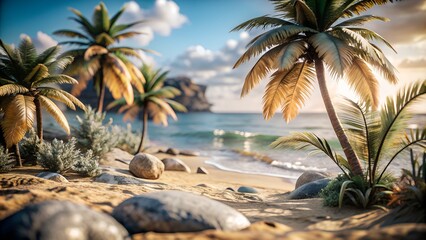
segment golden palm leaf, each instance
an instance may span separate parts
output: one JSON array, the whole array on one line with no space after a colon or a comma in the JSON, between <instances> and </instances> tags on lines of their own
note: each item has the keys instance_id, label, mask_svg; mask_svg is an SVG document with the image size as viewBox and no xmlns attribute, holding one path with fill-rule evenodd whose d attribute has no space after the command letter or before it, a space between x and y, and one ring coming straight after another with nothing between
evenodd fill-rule
<instances>
[{"instance_id":1,"label":"golden palm leaf","mask_svg":"<svg viewBox=\"0 0 426 240\"><path fill-rule=\"evenodd\" d=\"M131 31L132 32L127 32L119 34L113 37L116 41L120 41L124 39L133 37L144 33L141 32Z\"/></svg>"},{"instance_id":2,"label":"golden palm leaf","mask_svg":"<svg viewBox=\"0 0 426 240\"><path fill-rule=\"evenodd\" d=\"M1 125L6 143L6 147L9 148L14 145L20 142L27 132L33 125L35 117L35 110L34 97L21 95L17 95L10 98L3 108L4 114L2 122L1 120Z\"/></svg>"},{"instance_id":3,"label":"golden palm leaf","mask_svg":"<svg viewBox=\"0 0 426 240\"><path fill-rule=\"evenodd\" d=\"M25 82L32 82L37 81L46 77L49 76L48 68L45 65L41 64L37 64L31 71L24 79Z\"/></svg>"},{"instance_id":4,"label":"golden palm leaf","mask_svg":"<svg viewBox=\"0 0 426 240\"><path fill-rule=\"evenodd\" d=\"M308 41L314 46L319 57L322 58L327 65L330 69L332 74L336 77L342 76L345 69L349 66L354 55L352 48L341 40L326 33L322 32L309 37Z\"/></svg>"},{"instance_id":5,"label":"golden palm leaf","mask_svg":"<svg viewBox=\"0 0 426 240\"><path fill-rule=\"evenodd\" d=\"M131 76L130 81L131 79L131 84L137 89L139 93L144 93L144 89L143 85L146 81L143 75L140 71L134 64L129 61L125 62L124 62Z\"/></svg>"},{"instance_id":6,"label":"golden palm leaf","mask_svg":"<svg viewBox=\"0 0 426 240\"><path fill-rule=\"evenodd\" d=\"M105 84L110 91L114 99L118 99L122 97L126 100L127 104L132 104L134 99L133 96L133 90L130 81L131 76L125 64L118 58L111 55L107 55L106 62L105 66L103 67L104 79Z\"/></svg>"},{"instance_id":7,"label":"golden palm leaf","mask_svg":"<svg viewBox=\"0 0 426 240\"><path fill-rule=\"evenodd\" d=\"M39 94L63 103L68 107L73 110L76 110L74 103L70 100L62 93L56 89L50 88L42 88L44 89L40 89L40 93Z\"/></svg>"},{"instance_id":8,"label":"golden palm leaf","mask_svg":"<svg viewBox=\"0 0 426 240\"><path fill-rule=\"evenodd\" d=\"M242 89L241 96L242 98L246 95L264 78L265 78L268 73L274 69L278 68L277 59L276 59L283 48L282 46L277 46L265 53L256 63L247 75Z\"/></svg>"},{"instance_id":9,"label":"golden palm leaf","mask_svg":"<svg viewBox=\"0 0 426 240\"><path fill-rule=\"evenodd\" d=\"M95 40L96 42L107 46L113 44L115 41L110 35L104 32L96 36Z\"/></svg>"},{"instance_id":10,"label":"golden palm leaf","mask_svg":"<svg viewBox=\"0 0 426 240\"><path fill-rule=\"evenodd\" d=\"M149 100L155 103L159 106L161 111L163 111L167 116L167 114L171 116L176 122L177 118L176 114L169 104L168 104L163 100L158 98L152 97L150 97Z\"/></svg>"},{"instance_id":11,"label":"golden palm leaf","mask_svg":"<svg viewBox=\"0 0 426 240\"><path fill-rule=\"evenodd\" d=\"M107 54L109 50L104 47L97 45L93 45L86 50L84 54L84 60L88 61L89 60L90 60L93 55L100 55Z\"/></svg>"},{"instance_id":12,"label":"golden palm leaf","mask_svg":"<svg viewBox=\"0 0 426 240\"><path fill-rule=\"evenodd\" d=\"M25 93L29 92L29 89L20 85L14 84L5 84L7 85L0 86L0 96L12 95L13 94Z\"/></svg>"},{"instance_id":13,"label":"golden palm leaf","mask_svg":"<svg viewBox=\"0 0 426 240\"><path fill-rule=\"evenodd\" d=\"M45 109L65 131L68 134L70 134L70 128L68 122L66 118L62 112L53 101L52 101L48 98L41 95L37 96L40 102L42 107Z\"/></svg>"},{"instance_id":14,"label":"golden palm leaf","mask_svg":"<svg viewBox=\"0 0 426 240\"><path fill-rule=\"evenodd\" d=\"M283 70L287 70L293 67L295 63L306 51L306 43L303 41L293 41L295 42L291 42L285 46L280 54L280 56L281 54L279 67Z\"/></svg>"},{"instance_id":15,"label":"golden palm leaf","mask_svg":"<svg viewBox=\"0 0 426 240\"><path fill-rule=\"evenodd\" d=\"M316 74L313 64L310 64L306 62L301 63L297 63L290 72L288 76L289 81L284 81L284 86L286 93L286 95L282 109L283 117L287 123L292 120L297 116L299 111L303 106L305 102L309 97L312 92Z\"/></svg>"},{"instance_id":16,"label":"golden palm leaf","mask_svg":"<svg viewBox=\"0 0 426 240\"><path fill-rule=\"evenodd\" d=\"M266 120L269 120L275 113L278 108L284 103L286 95L285 90L285 81L290 81L293 79L287 78L290 76L291 70L278 70L273 73L271 77L271 81L267 84L263 98L263 115Z\"/></svg>"},{"instance_id":17,"label":"golden palm leaf","mask_svg":"<svg viewBox=\"0 0 426 240\"><path fill-rule=\"evenodd\" d=\"M78 81L75 79L67 75L61 74L57 74L59 75L51 75L45 78L39 80L32 83L32 87L36 87L40 86L44 84L54 84L52 83L59 84L78 84Z\"/></svg>"},{"instance_id":18,"label":"golden palm leaf","mask_svg":"<svg viewBox=\"0 0 426 240\"><path fill-rule=\"evenodd\" d=\"M167 119L167 115L162 111L158 105L152 102L148 102L147 107L149 114L152 118L153 122L156 124L162 124L165 126L169 125L168 124Z\"/></svg>"},{"instance_id":19,"label":"golden palm leaf","mask_svg":"<svg viewBox=\"0 0 426 240\"><path fill-rule=\"evenodd\" d=\"M126 105L131 107L126 109L126 112L123 117L123 121L125 122L129 120L133 121L137 116L140 110L140 108L136 105Z\"/></svg>"},{"instance_id":20,"label":"golden palm leaf","mask_svg":"<svg viewBox=\"0 0 426 240\"><path fill-rule=\"evenodd\" d=\"M379 101L378 91L379 85L378 81L376 77L370 68L365 61L358 57L354 57L351 66L347 68L345 73L346 79L350 85L361 98L364 101L369 103L374 109L378 107Z\"/></svg>"}]
</instances>

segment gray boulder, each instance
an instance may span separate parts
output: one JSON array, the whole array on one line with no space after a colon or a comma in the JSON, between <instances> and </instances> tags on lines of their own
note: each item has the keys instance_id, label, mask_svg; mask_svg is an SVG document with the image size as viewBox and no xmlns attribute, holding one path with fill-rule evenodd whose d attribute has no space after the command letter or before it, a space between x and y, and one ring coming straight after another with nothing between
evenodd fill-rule
<instances>
[{"instance_id":1,"label":"gray boulder","mask_svg":"<svg viewBox=\"0 0 426 240\"><path fill-rule=\"evenodd\" d=\"M165 153L167 153L167 154L176 156L180 154L180 151L178 149L172 148L168 148Z\"/></svg>"},{"instance_id":2,"label":"gray boulder","mask_svg":"<svg viewBox=\"0 0 426 240\"><path fill-rule=\"evenodd\" d=\"M242 186L238 188L237 192L246 193L258 193L258 192L255 188L244 186Z\"/></svg>"},{"instance_id":3,"label":"gray boulder","mask_svg":"<svg viewBox=\"0 0 426 240\"><path fill-rule=\"evenodd\" d=\"M306 171L297 179L295 187L296 189L303 185L320 179L329 178L330 176L328 173L315 171Z\"/></svg>"},{"instance_id":4,"label":"gray boulder","mask_svg":"<svg viewBox=\"0 0 426 240\"><path fill-rule=\"evenodd\" d=\"M65 201L47 201L37 204L29 205L12 215L4 219L0 223L0 235L2 240L27 239L49 240L54 239L69 240L82 239L105 240L119 240L128 238L128 233L125 228L109 215L92 210L86 206L80 205Z\"/></svg>"},{"instance_id":5,"label":"gray boulder","mask_svg":"<svg viewBox=\"0 0 426 240\"><path fill-rule=\"evenodd\" d=\"M206 171L208 170L203 167L198 167L196 173L201 174L207 174L210 172Z\"/></svg>"},{"instance_id":6,"label":"gray boulder","mask_svg":"<svg viewBox=\"0 0 426 240\"><path fill-rule=\"evenodd\" d=\"M289 196L290 199L298 199L313 198L318 197L319 192L330 182L330 179L321 179L305 184L291 192Z\"/></svg>"},{"instance_id":7,"label":"gray boulder","mask_svg":"<svg viewBox=\"0 0 426 240\"><path fill-rule=\"evenodd\" d=\"M191 173L191 169L181 160L177 158L166 158L161 160L163 163L165 167L165 170L172 171L183 171L189 173Z\"/></svg>"},{"instance_id":8,"label":"gray boulder","mask_svg":"<svg viewBox=\"0 0 426 240\"><path fill-rule=\"evenodd\" d=\"M69 182L65 177L60 174L52 172L41 172L36 175L36 176L42 178L50 180L57 182Z\"/></svg>"},{"instance_id":9,"label":"gray boulder","mask_svg":"<svg viewBox=\"0 0 426 240\"><path fill-rule=\"evenodd\" d=\"M124 174L109 172L105 172L94 178L94 181L97 182L112 184L142 184L147 183L142 180L131 176L128 176Z\"/></svg>"},{"instance_id":10,"label":"gray boulder","mask_svg":"<svg viewBox=\"0 0 426 240\"><path fill-rule=\"evenodd\" d=\"M137 153L132 160L129 165L129 171L137 177L148 179L158 179L164 171L164 165L162 161L161 161L156 157L152 155L143 153Z\"/></svg>"},{"instance_id":11,"label":"gray boulder","mask_svg":"<svg viewBox=\"0 0 426 240\"><path fill-rule=\"evenodd\" d=\"M150 231L166 233L183 232L192 232L201 231L209 229L215 229L227 231L236 231L247 227L251 224L246 217L236 210L224 204L206 197L187 192L177 191L163 191L144 194L126 200L117 206L113 211L112 216L126 228L131 234Z\"/></svg>"}]
</instances>

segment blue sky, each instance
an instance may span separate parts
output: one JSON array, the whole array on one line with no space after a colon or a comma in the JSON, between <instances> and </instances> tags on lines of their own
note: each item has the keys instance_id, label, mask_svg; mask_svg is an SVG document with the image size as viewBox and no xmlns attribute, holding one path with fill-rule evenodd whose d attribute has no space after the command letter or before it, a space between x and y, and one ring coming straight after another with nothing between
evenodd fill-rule
<instances>
[{"instance_id":1,"label":"blue sky","mask_svg":"<svg viewBox=\"0 0 426 240\"><path fill-rule=\"evenodd\" d=\"M190 77L195 82L208 85L207 96L214 105L213 110L223 112L261 112L262 96L266 80L243 100L239 96L245 75L250 69L253 61L236 69L231 69L234 63L245 49L245 44L260 31L246 33L242 32L232 33L228 32L236 25L251 18L267 14L273 14L273 8L268 0L142 0L135 1L106 0L105 4L112 15L126 4L128 10L123 16L123 21L127 22L142 19L151 20L145 25L138 26L137 30L143 31L148 34L121 44L139 46L158 51L162 56L144 55L145 62L170 70L169 76L185 75ZM77 24L67 18L73 15L67 7L77 8L90 19L94 8L100 1L92 0L39 0L35 1L23 0L0 0L0 38L7 43L18 43L22 34L30 35L39 50L65 40L52 35L55 30L67 28L75 29ZM368 27L376 31L392 43L398 53L398 55L385 48L386 55L397 68L401 85L411 81L426 77L426 1L416 0L408 0L402 2L376 7L367 13L388 17L392 22L370 24ZM318 91L314 91L313 95L302 110L312 112L324 111ZM329 88L332 93L339 92L350 96L350 90L343 84L336 84L330 80ZM381 87L382 99L397 88L382 82Z\"/></svg>"}]
</instances>

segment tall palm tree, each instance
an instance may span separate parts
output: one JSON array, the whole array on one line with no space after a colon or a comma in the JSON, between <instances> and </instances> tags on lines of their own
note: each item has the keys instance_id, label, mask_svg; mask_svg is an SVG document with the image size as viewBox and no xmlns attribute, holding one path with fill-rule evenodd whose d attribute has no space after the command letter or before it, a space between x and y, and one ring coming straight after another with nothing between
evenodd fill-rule
<instances>
[{"instance_id":1,"label":"tall palm tree","mask_svg":"<svg viewBox=\"0 0 426 240\"><path fill-rule=\"evenodd\" d=\"M135 48L127 47L117 47L116 44L121 40L141 34L140 32L129 30L133 26L144 21L139 21L126 24L118 24L117 21L125 10L125 6L109 19L108 12L106 7L102 2L95 7L91 22L79 11L73 8L69 9L77 16L70 18L80 24L82 31L77 31L65 29L54 32L57 35L80 39L75 41L64 41L59 44L69 44L81 46L80 48L69 50L63 54L72 56L76 59L65 69L65 73L74 76L78 76L78 83L73 88L71 93L78 96L86 88L89 81L93 78L95 88L98 94L98 102L97 111L102 112L106 86L112 94L113 98L117 99L124 97L127 103L131 104L133 100L133 92L131 84L140 81L141 76L138 70L125 56L140 57L140 55Z\"/></svg>"},{"instance_id":2,"label":"tall palm tree","mask_svg":"<svg viewBox=\"0 0 426 240\"><path fill-rule=\"evenodd\" d=\"M310 95L312 91L316 77L328 115L334 130L352 169L354 174L363 175L359 160L350 144L337 116L326 85L324 63L335 79L344 76L347 82L363 101L370 103L374 109L378 104L378 81L373 68L378 70L386 80L392 83L397 82L394 68L385 56L380 48L370 41L378 41L393 49L391 45L378 34L370 30L359 27L364 23L374 20L388 21L386 18L370 15L353 17L377 4L384 4L387 0L271 0L275 7L276 16L263 16L251 19L237 26L232 30L251 30L255 28L272 28L255 37L249 42L247 51L236 62L234 68L254 57L261 55L246 77L241 96L245 95L264 78L272 72L271 79L267 85L263 99L263 114L266 119L271 118L279 107L281 107L284 119L288 122L296 117L299 110Z\"/></svg>"},{"instance_id":3,"label":"tall palm tree","mask_svg":"<svg viewBox=\"0 0 426 240\"><path fill-rule=\"evenodd\" d=\"M142 116L142 129L141 140L136 152L137 154L143 150L145 139L147 138L148 124L148 115L152 118L153 122L159 124L168 125L167 115L170 115L174 120L178 120L175 111L187 112L187 109L183 105L171 99L181 94L179 90L170 86L164 86L164 82L168 73L169 72L161 72L161 69L155 71L151 66L145 65L140 69L146 81L136 88L138 92L134 97L134 101L132 105L124 105L119 109L119 113L126 112L124 115L123 120L133 120L137 117L138 113L142 111L141 118ZM124 99L113 101L107 108L109 109L126 103Z\"/></svg>"},{"instance_id":4,"label":"tall palm tree","mask_svg":"<svg viewBox=\"0 0 426 240\"><path fill-rule=\"evenodd\" d=\"M7 148L17 144L24 136L33 125L35 119L37 123L37 133L40 140L43 140L42 107L48 112L69 135L70 131L68 121L58 106L51 100L55 100L63 103L70 108L74 110L78 107L85 110L85 107L79 100L69 93L61 89L57 88L55 84L77 84L76 80L64 74L56 74L56 72L62 70L72 61L72 57L56 58L61 47L57 46L49 48L40 54L38 54L30 38L28 37L23 39L18 47L14 48L4 43L0 39L0 88L1 108L3 115L1 126Z\"/></svg>"}]
</instances>

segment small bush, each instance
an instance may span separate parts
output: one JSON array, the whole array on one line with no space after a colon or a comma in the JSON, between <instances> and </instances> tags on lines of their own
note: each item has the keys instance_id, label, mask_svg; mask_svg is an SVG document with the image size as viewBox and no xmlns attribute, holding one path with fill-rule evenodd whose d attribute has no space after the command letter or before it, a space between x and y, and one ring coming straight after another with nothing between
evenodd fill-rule
<instances>
[{"instance_id":1,"label":"small bush","mask_svg":"<svg viewBox=\"0 0 426 240\"><path fill-rule=\"evenodd\" d=\"M54 139L51 143L46 142L40 145L39 153L38 151L37 156L37 160L40 165L50 171L60 173L62 174L71 171L77 172L81 175L86 176L94 176L99 175L100 171L98 163L98 158L94 156L91 150L87 151L85 154L81 153L79 149L76 148L76 142L77 142L75 138L71 138L68 142L65 143L61 140Z\"/></svg>"},{"instance_id":2,"label":"small bush","mask_svg":"<svg viewBox=\"0 0 426 240\"><path fill-rule=\"evenodd\" d=\"M78 145L85 151L91 150L96 157L101 158L105 154L111 151L112 148L116 146L118 138L112 134L109 129L110 129L112 122L111 118L107 124L103 124L105 117L105 113L98 113L89 106L83 118L77 116L77 120L79 125L75 130L75 135L78 140Z\"/></svg>"},{"instance_id":3,"label":"small bush","mask_svg":"<svg viewBox=\"0 0 426 240\"><path fill-rule=\"evenodd\" d=\"M133 133L131 126L131 124L127 124L126 128L116 125L112 126L111 130L111 134L117 137L117 142L116 147L120 148L121 150L133 153L136 151L140 140L140 137Z\"/></svg>"},{"instance_id":4,"label":"small bush","mask_svg":"<svg viewBox=\"0 0 426 240\"><path fill-rule=\"evenodd\" d=\"M10 153L9 154L7 149L5 149L1 144L0 147L0 172L6 172L10 170L13 164L13 160Z\"/></svg>"},{"instance_id":5,"label":"small bush","mask_svg":"<svg viewBox=\"0 0 426 240\"><path fill-rule=\"evenodd\" d=\"M32 127L28 133L28 135L21 140L20 145L20 149L21 157L26 160L27 163L32 163L36 164L37 157L36 156L40 146L40 140L37 135L34 129Z\"/></svg>"},{"instance_id":6,"label":"small bush","mask_svg":"<svg viewBox=\"0 0 426 240\"><path fill-rule=\"evenodd\" d=\"M346 176L342 175L340 175L336 177L336 178L329 182L327 186L323 189L321 191L319 194L320 197L323 198L323 204L324 206L333 207L337 207L339 204L339 196L342 184L346 181L348 180Z\"/></svg>"}]
</instances>

